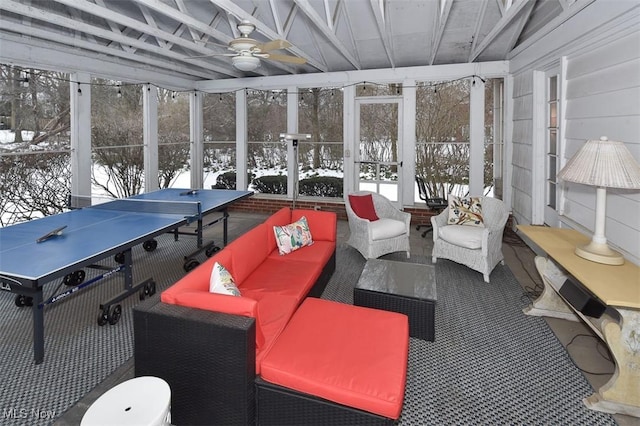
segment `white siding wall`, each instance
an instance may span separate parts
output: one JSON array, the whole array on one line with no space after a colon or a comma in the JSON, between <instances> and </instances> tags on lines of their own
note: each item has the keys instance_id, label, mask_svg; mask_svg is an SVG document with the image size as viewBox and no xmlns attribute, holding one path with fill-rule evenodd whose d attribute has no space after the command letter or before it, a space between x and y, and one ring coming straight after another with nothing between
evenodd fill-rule
<instances>
[{"instance_id":1,"label":"white siding wall","mask_svg":"<svg viewBox=\"0 0 640 426\"><path fill-rule=\"evenodd\" d=\"M566 94L564 115L565 135L563 145L562 166L586 140L605 136L625 143L636 159L640 161L640 9L636 2L609 2L597 1L573 18L565 25L511 59L511 68L514 78L513 105L513 177L512 181L514 214L519 223L532 223L536 207L531 196L536 186L543 185L532 171L534 163L535 144L544 143L544 135L537 135L534 127L534 97L533 90L534 70L543 70L565 56L567 61ZM640 264L640 191L608 190L606 234L610 244L623 252L629 261ZM577 184L565 184L560 212L562 225L574 228L589 235L594 231L595 188Z\"/></svg>"}]
</instances>

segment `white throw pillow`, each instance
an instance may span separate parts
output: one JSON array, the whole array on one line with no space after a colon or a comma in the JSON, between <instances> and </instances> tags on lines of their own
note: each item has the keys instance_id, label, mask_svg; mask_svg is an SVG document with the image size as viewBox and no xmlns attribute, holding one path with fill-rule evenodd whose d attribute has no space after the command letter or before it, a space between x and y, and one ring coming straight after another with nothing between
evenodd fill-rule
<instances>
[{"instance_id":1,"label":"white throw pillow","mask_svg":"<svg viewBox=\"0 0 640 426\"><path fill-rule=\"evenodd\" d=\"M229 271L223 266L215 261L210 278L210 292L213 293L225 294L235 296L240 296L241 294L234 281Z\"/></svg>"}]
</instances>

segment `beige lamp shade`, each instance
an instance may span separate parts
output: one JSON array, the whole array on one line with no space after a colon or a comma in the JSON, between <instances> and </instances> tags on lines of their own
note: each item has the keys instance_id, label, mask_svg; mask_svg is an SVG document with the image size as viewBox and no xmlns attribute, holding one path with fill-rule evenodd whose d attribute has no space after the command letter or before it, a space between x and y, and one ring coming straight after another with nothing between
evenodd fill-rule
<instances>
[{"instance_id":1,"label":"beige lamp shade","mask_svg":"<svg viewBox=\"0 0 640 426\"><path fill-rule=\"evenodd\" d=\"M575 249L576 255L588 260L609 265L623 265L624 257L618 252L613 250L608 246L605 234L606 210L606 188L635 189L640 189L640 167L625 145L620 142L610 141L605 137L601 137L600 140L588 140L582 148L575 154L558 174L558 178L568 181L587 185L596 186L596 198L595 225L594 234L590 243Z\"/></svg>"},{"instance_id":2,"label":"beige lamp shade","mask_svg":"<svg viewBox=\"0 0 640 426\"><path fill-rule=\"evenodd\" d=\"M558 174L558 178L567 181L600 187L611 188L636 189L640 188L640 167L623 142L610 141L605 137L601 137L600 140L588 140L582 148L575 154Z\"/></svg>"}]
</instances>

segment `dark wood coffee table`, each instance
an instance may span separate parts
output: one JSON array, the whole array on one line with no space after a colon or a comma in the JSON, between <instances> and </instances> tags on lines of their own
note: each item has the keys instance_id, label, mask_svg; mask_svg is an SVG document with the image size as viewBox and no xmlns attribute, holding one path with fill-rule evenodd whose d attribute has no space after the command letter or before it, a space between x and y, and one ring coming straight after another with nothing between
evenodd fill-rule
<instances>
[{"instance_id":1,"label":"dark wood coffee table","mask_svg":"<svg viewBox=\"0 0 640 426\"><path fill-rule=\"evenodd\" d=\"M410 336L434 342L435 334L435 306L437 298L436 290L435 267L431 265L426 265L376 259L369 259L366 264L357 284L354 289L354 305L403 313L409 317L409 332Z\"/></svg>"}]
</instances>

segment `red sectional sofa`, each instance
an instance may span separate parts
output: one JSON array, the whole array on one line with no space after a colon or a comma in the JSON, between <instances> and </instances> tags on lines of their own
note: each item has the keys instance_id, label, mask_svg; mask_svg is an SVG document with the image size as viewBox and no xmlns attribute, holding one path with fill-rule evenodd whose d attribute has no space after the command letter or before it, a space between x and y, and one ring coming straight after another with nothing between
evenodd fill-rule
<instances>
[{"instance_id":1,"label":"red sectional sofa","mask_svg":"<svg viewBox=\"0 0 640 426\"><path fill-rule=\"evenodd\" d=\"M403 402L409 340L407 316L401 314L354 306L307 296L320 296L335 269L336 215L332 213L284 208L253 229L238 238L161 294L141 303L134 309L135 359L135 376L159 376L169 383L172 391L172 424L256 424L271 425L294 424L393 424L400 414ZM272 228L294 222L302 216L306 217L314 243L286 255L279 254ZM241 294L237 296L209 293L209 280L215 261L229 270Z\"/></svg>"},{"instance_id":2,"label":"red sectional sofa","mask_svg":"<svg viewBox=\"0 0 640 426\"><path fill-rule=\"evenodd\" d=\"M260 373L260 362L306 296L320 297L335 268L337 217L331 212L283 208L268 218L264 222L236 239L162 293L159 301L153 297L134 308L134 355L136 376L154 375L167 380L172 390L172 417L174 424L252 424L255 418L255 376ZM286 255L279 255L272 226L283 226L294 222L302 217L306 217L314 243ZM209 293L209 283L214 262L222 264L231 274L241 293L240 297Z\"/></svg>"},{"instance_id":3,"label":"red sectional sofa","mask_svg":"<svg viewBox=\"0 0 640 426\"><path fill-rule=\"evenodd\" d=\"M327 275L335 269L336 219L335 213L309 210L293 210L282 208L261 224L239 237L201 266L177 282L161 294L161 302L248 317L256 318L256 373L260 374L260 362L300 304L310 293L323 274ZM305 216L313 239L313 244L284 255L280 255L276 243L273 227L286 225L294 222ZM231 274L241 293L240 297L210 293L208 284L214 262L222 264ZM320 297L324 286L311 293Z\"/></svg>"}]
</instances>

